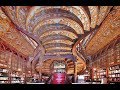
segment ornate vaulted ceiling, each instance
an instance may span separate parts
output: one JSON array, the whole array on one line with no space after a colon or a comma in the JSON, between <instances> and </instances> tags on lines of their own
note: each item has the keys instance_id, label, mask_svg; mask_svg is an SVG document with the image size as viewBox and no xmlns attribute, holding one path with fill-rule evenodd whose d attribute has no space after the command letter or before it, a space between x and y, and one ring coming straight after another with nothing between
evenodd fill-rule
<instances>
[{"instance_id":1,"label":"ornate vaulted ceiling","mask_svg":"<svg viewBox=\"0 0 120 90\"><path fill-rule=\"evenodd\" d=\"M67 73L72 73L74 72L73 63L72 63L74 59L77 60L77 72L79 72L85 69L86 65L84 60L76 53L78 53L76 47L77 43L75 42L78 41L83 36L87 33L89 33L97 29L99 29L97 33L89 43L86 48L86 53L89 55L93 54L103 47L105 45L117 35L120 34L119 31L118 27L108 22L118 22L118 26L119 24L119 17L120 11L118 8L115 14L112 14L112 6L31 6L33 7L27 6L1 6L3 12L4 12L8 19L3 19L1 13L0 25L2 29L0 31L0 38L5 41L19 52L20 52L29 57L35 57L34 60L29 60L31 66L31 62L38 72L39 70L39 64L38 64L40 60L44 61L42 68L42 71L47 73L51 71L49 69L50 63L59 58L61 60L70 60L72 61L67 63L68 67L67 71L69 72ZM108 33L107 31L113 32L113 34L106 37L103 33L104 32ZM98 38L102 41L100 42L107 41L101 45L99 45L97 40ZM16 39L9 39L9 37L12 37ZM4 31L4 30L9 30L5 32ZM99 26L101 28L96 28ZM25 35L22 34L24 33ZM102 37L105 36L104 38Z\"/></svg>"}]
</instances>

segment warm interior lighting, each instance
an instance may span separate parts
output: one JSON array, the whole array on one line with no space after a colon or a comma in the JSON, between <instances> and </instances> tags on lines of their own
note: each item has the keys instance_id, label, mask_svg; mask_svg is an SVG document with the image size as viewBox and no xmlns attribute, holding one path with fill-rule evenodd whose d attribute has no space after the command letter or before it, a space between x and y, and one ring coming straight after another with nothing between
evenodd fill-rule
<instances>
[{"instance_id":1,"label":"warm interior lighting","mask_svg":"<svg viewBox=\"0 0 120 90\"><path fill-rule=\"evenodd\" d=\"M20 67L18 70L19 71L21 71Z\"/></svg>"}]
</instances>

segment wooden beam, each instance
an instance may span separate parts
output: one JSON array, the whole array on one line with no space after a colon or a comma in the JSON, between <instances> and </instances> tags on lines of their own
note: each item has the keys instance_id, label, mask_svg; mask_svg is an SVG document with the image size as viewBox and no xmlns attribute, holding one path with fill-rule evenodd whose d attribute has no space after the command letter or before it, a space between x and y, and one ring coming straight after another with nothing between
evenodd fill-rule
<instances>
[{"instance_id":1,"label":"wooden beam","mask_svg":"<svg viewBox=\"0 0 120 90\"><path fill-rule=\"evenodd\" d=\"M28 31L21 29L23 28L18 27L14 24L15 25L17 30L23 33L28 36L28 37L32 39L38 44L40 44L39 36L32 34L34 33L29 33Z\"/></svg>"},{"instance_id":2,"label":"wooden beam","mask_svg":"<svg viewBox=\"0 0 120 90\"><path fill-rule=\"evenodd\" d=\"M67 58L72 60L75 61L75 57L71 54L66 54L68 55L59 55L61 56L53 55L45 55L43 59L45 61L49 59L54 59L63 58Z\"/></svg>"}]
</instances>

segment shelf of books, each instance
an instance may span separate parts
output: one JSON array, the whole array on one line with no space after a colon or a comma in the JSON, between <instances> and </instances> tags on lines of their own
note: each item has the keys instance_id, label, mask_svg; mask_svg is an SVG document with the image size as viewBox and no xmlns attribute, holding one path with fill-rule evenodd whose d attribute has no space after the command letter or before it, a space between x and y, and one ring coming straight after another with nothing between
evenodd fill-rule
<instances>
[{"instance_id":1,"label":"shelf of books","mask_svg":"<svg viewBox=\"0 0 120 90\"><path fill-rule=\"evenodd\" d=\"M91 80L90 69L87 69L84 74L85 76L84 75L84 79L86 82L90 82Z\"/></svg>"},{"instance_id":2,"label":"shelf of books","mask_svg":"<svg viewBox=\"0 0 120 90\"><path fill-rule=\"evenodd\" d=\"M110 48L106 51L102 53L99 57L97 57L95 61L94 61L92 66L94 67L93 72L93 77L94 81L102 81L100 80L104 77L107 77L108 78L108 82L113 83L120 83L120 43L117 43L114 47Z\"/></svg>"},{"instance_id":3,"label":"shelf of books","mask_svg":"<svg viewBox=\"0 0 120 90\"><path fill-rule=\"evenodd\" d=\"M6 69L0 69L0 84L8 83L8 70Z\"/></svg>"},{"instance_id":4,"label":"shelf of books","mask_svg":"<svg viewBox=\"0 0 120 90\"><path fill-rule=\"evenodd\" d=\"M21 80L21 76L23 73L22 72L26 70L22 70L26 68L25 67L23 64L25 64L22 58L19 57L13 53L12 52L12 55L10 51L1 51L0 54L0 84L4 84L15 83L21 82L19 81L23 82L22 78ZM10 56L11 54L11 58Z\"/></svg>"},{"instance_id":5,"label":"shelf of books","mask_svg":"<svg viewBox=\"0 0 120 90\"><path fill-rule=\"evenodd\" d=\"M114 48L111 49L111 52L108 52L111 54L111 58L109 62L109 73L108 78L109 76L109 82L112 83L120 83L120 43L117 43Z\"/></svg>"},{"instance_id":6,"label":"shelf of books","mask_svg":"<svg viewBox=\"0 0 120 90\"><path fill-rule=\"evenodd\" d=\"M109 67L109 82L120 82L120 64L118 65L114 65Z\"/></svg>"}]
</instances>

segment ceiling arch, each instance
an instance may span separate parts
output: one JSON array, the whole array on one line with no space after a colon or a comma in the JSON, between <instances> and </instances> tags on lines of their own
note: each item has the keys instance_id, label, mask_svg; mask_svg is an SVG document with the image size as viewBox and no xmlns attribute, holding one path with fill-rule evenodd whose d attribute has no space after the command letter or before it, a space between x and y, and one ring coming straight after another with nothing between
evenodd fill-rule
<instances>
[{"instance_id":1,"label":"ceiling arch","mask_svg":"<svg viewBox=\"0 0 120 90\"><path fill-rule=\"evenodd\" d=\"M77 59L77 72L79 72L84 69L85 69L86 66L84 61L79 55L75 55L77 54L75 50L75 52L72 52L73 48L72 46L75 45L75 40L76 42L79 38L84 37L83 35L92 31L89 30L92 30L97 29L96 26L99 26L104 20L110 11L112 7L113 6L84 6L39 6L11 6L13 7L5 6L1 7L4 9L6 14L15 25L15 27L19 27L30 34L37 36L37 41L41 43L43 46L45 50L45 57L50 57L42 60L47 60L51 59L52 60L55 55L55 60L58 57L63 59L67 58L71 59L67 56L61 56L64 55L74 55ZM73 72L73 66L70 66L73 64L69 63L69 70L72 70L71 72ZM110 27L113 27L115 23L112 23ZM18 40L17 42L16 40L15 42L19 44ZM25 47L22 47L22 49L25 49ZM103 28L103 29L107 27L108 26L104 27ZM37 60L34 62L37 63ZM98 39L98 41L102 39ZM45 68L46 70L49 68ZM115 22L119 22L119 19L118 21ZM2 24L1 27L2 29ZM9 37L9 32L8 35ZM73 59L75 58L70 58Z\"/></svg>"},{"instance_id":2,"label":"ceiling arch","mask_svg":"<svg viewBox=\"0 0 120 90\"><path fill-rule=\"evenodd\" d=\"M67 50L63 49L64 50L60 49L55 49L57 50L47 51L45 52L47 53L58 52L71 52L71 50Z\"/></svg>"},{"instance_id":3,"label":"ceiling arch","mask_svg":"<svg viewBox=\"0 0 120 90\"><path fill-rule=\"evenodd\" d=\"M74 29L78 34L84 34L83 29L78 23L70 19L62 17L63 18L60 17L56 17L58 18L53 18L44 20L38 23L36 27L34 28L33 32L37 31L37 29L38 31L40 27L47 24L63 24Z\"/></svg>"},{"instance_id":4,"label":"ceiling arch","mask_svg":"<svg viewBox=\"0 0 120 90\"><path fill-rule=\"evenodd\" d=\"M32 18L36 15L34 14L40 13L40 11L48 9L58 8L64 10L68 11L72 13L78 17L81 21L83 24L84 30L90 30L90 22L89 17L83 7L79 6L67 6L69 7L65 6L53 6L55 7L51 6L46 6L48 7L44 6L36 6L32 8L31 9L28 15L26 22L26 26L30 26L27 24L31 22L30 19L31 18Z\"/></svg>"},{"instance_id":5,"label":"ceiling arch","mask_svg":"<svg viewBox=\"0 0 120 90\"><path fill-rule=\"evenodd\" d=\"M98 6L88 6L88 8L90 12L91 20L91 25L90 23L91 28L95 28L98 20L98 14L99 10Z\"/></svg>"},{"instance_id":6,"label":"ceiling arch","mask_svg":"<svg viewBox=\"0 0 120 90\"><path fill-rule=\"evenodd\" d=\"M49 36L44 37L44 39L41 39L42 44L43 43L47 42L51 40L68 40L72 42L74 41L69 37L63 35L59 35L57 34L55 35L51 35L53 36L47 35Z\"/></svg>"},{"instance_id":7,"label":"ceiling arch","mask_svg":"<svg viewBox=\"0 0 120 90\"><path fill-rule=\"evenodd\" d=\"M26 25L25 27L27 15L29 11L30 7L31 6L16 6L16 16L18 23L19 27L24 28L22 29L26 30Z\"/></svg>"},{"instance_id":8,"label":"ceiling arch","mask_svg":"<svg viewBox=\"0 0 120 90\"><path fill-rule=\"evenodd\" d=\"M55 49L57 50L48 51L47 50L45 55L63 55L72 54L71 50L64 50L64 51L59 49Z\"/></svg>"},{"instance_id":9,"label":"ceiling arch","mask_svg":"<svg viewBox=\"0 0 120 90\"><path fill-rule=\"evenodd\" d=\"M44 48L55 47L65 46L66 47L71 47L72 49L72 46L67 44L61 43L52 43L44 45Z\"/></svg>"},{"instance_id":10,"label":"ceiling arch","mask_svg":"<svg viewBox=\"0 0 120 90\"><path fill-rule=\"evenodd\" d=\"M50 31L54 30L53 31L57 30L56 31L60 30L64 30L69 31L77 35L77 32L73 29L70 27L63 24L46 24L48 25L44 25L39 28L39 30L35 31L32 32L35 33L36 35L36 33L40 36L46 32Z\"/></svg>"},{"instance_id":11,"label":"ceiling arch","mask_svg":"<svg viewBox=\"0 0 120 90\"><path fill-rule=\"evenodd\" d=\"M39 38L41 41L41 38L43 38L49 35L49 36L52 35L56 35L57 34L67 36L71 38L71 39L75 39L79 37L77 35L73 33L68 30L58 30L60 31L56 30L58 31L51 30L53 31L48 31L41 35Z\"/></svg>"},{"instance_id":12,"label":"ceiling arch","mask_svg":"<svg viewBox=\"0 0 120 90\"><path fill-rule=\"evenodd\" d=\"M67 43L68 45L72 45L74 43L68 40L60 39L56 40L55 38L55 40L51 40L47 42L41 43L44 45L50 43Z\"/></svg>"},{"instance_id":13,"label":"ceiling arch","mask_svg":"<svg viewBox=\"0 0 120 90\"><path fill-rule=\"evenodd\" d=\"M71 47L67 47L63 46L59 47L55 46L57 47L52 47L46 48L47 51L51 50L62 49L67 50L71 50L72 48Z\"/></svg>"},{"instance_id":14,"label":"ceiling arch","mask_svg":"<svg viewBox=\"0 0 120 90\"><path fill-rule=\"evenodd\" d=\"M102 21L103 21L110 11L110 9L114 6L100 6L99 15L98 13L98 18L97 25L100 25Z\"/></svg>"}]
</instances>

